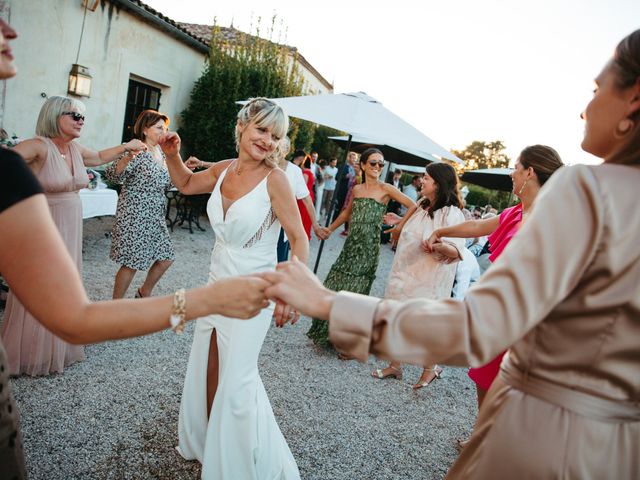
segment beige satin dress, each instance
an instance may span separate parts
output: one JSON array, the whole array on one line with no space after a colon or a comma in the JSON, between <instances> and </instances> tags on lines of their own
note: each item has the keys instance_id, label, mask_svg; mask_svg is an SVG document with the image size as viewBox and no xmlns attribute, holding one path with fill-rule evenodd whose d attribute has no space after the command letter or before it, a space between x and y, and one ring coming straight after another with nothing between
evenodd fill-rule
<instances>
[{"instance_id":1,"label":"beige satin dress","mask_svg":"<svg viewBox=\"0 0 640 480\"><path fill-rule=\"evenodd\" d=\"M482 365L504 349L511 348L480 412L471 440L451 469L447 478L510 479L640 479L640 219L637 194L640 183L640 166L602 165L565 167L554 175L540 193L529 219L495 264L468 293L464 302L419 300L401 302L375 299L346 292L339 293L330 316L330 339L337 349L365 361L369 353L417 364Z\"/></svg>"}]
</instances>

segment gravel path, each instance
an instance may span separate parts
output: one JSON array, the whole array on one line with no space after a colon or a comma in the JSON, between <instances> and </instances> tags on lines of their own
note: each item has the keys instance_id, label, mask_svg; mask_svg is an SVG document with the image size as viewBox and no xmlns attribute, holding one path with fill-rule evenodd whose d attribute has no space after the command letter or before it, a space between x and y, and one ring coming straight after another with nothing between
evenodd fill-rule
<instances>
[{"instance_id":1,"label":"gravel path","mask_svg":"<svg viewBox=\"0 0 640 480\"><path fill-rule=\"evenodd\" d=\"M289 444L304 479L441 479L457 456L455 439L469 434L475 419L475 390L464 369L446 368L443 379L416 393L410 387L420 374L420 367L404 367L405 379L377 381L370 377L371 369L385 364L371 357L366 365L338 360L336 355L316 348L305 335L311 320L303 317L296 326L269 330L260 359L260 371L281 429ZM178 409L193 331L192 325L181 338L169 331L142 338L87 346L87 361L69 367L64 373L40 378L20 377L13 380L13 387L22 415L23 433L30 479L199 479L200 464L183 460L176 452ZM193 287L205 283L214 235L205 219L206 232L192 233L177 227L172 235L178 258L158 286L155 294L171 294L178 286ZM112 217L89 219L84 222L84 281L91 299L109 299L117 266L108 258ZM382 296L393 257L390 247L384 245L372 294ZM336 233L325 245L319 275L324 278L345 241ZM311 242L311 262L315 261L318 241ZM143 279L136 278L130 290L130 297Z\"/></svg>"}]
</instances>

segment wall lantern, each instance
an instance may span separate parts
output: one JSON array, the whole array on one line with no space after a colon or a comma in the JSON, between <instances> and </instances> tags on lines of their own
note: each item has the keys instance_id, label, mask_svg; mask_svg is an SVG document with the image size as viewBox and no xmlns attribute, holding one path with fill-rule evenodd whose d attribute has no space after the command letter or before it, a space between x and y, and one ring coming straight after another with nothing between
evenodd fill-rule
<instances>
[{"instance_id":1,"label":"wall lantern","mask_svg":"<svg viewBox=\"0 0 640 480\"><path fill-rule=\"evenodd\" d=\"M83 66L74 63L69 74L68 93L74 95L82 97L90 97L91 85L92 78L89 73L89 69Z\"/></svg>"}]
</instances>

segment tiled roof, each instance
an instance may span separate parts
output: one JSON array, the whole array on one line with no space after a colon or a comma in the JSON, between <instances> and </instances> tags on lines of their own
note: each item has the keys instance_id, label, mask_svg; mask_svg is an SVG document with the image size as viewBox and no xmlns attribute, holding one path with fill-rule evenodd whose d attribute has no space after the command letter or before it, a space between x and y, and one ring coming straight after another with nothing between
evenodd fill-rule
<instances>
[{"instance_id":1,"label":"tiled roof","mask_svg":"<svg viewBox=\"0 0 640 480\"><path fill-rule=\"evenodd\" d=\"M203 52L209 48L212 34L212 26L177 22L164 15L143 2L139 0L109 0L114 4L125 8L133 13L146 17L150 17L156 23L165 24L161 27L171 34L180 38L194 47ZM297 54L297 60L313 75L330 90L333 91L333 85L326 80L297 50L295 47L285 46L290 50L292 54ZM228 40L233 41L242 36L256 37L231 27L220 27L221 32Z\"/></svg>"},{"instance_id":2,"label":"tiled roof","mask_svg":"<svg viewBox=\"0 0 640 480\"><path fill-rule=\"evenodd\" d=\"M210 43L212 35L213 26L207 25L184 23L178 23L193 36L203 42ZM297 59L300 64L313 75L331 91L333 91L333 85L326 80L298 51L296 47L285 45L285 47L289 49L292 54L297 54ZM252 38L256 37L231 27L219 27L222 35L231 42L241 39L246 36Z\"/></svg>"},{"instance_id":3,"label":"tiled roof","mask_svg":"<svg viewBox=\"0 0 640 480\"><path fill-rule=\"evenodd\" d=\"M213 26L208 25L185 23L179 22L178 24L193 36L206 43L209 44L211 40ZM227 40L231 42L244 39L244 37L257 38L256 36L243 32L232 27L228 27L218 26L223 37ZM293 52L297 51L296 47L285 46Z\"/></svg>"},{"instance_id":4,"label":"tiled roof","mask_svg":"<svg viewBox=\"0 0 640 480\"><path fill-rule=\"evenodd\" d=\"M146 18L154 23L163 30L183 40L202 51L208 51L209 47L209 42L203 40L193 35L176 21L171 19L165 15L143 2L139 0L108 0L117 7L122 7L134 14Z\"/></svg>"}]
</instances>

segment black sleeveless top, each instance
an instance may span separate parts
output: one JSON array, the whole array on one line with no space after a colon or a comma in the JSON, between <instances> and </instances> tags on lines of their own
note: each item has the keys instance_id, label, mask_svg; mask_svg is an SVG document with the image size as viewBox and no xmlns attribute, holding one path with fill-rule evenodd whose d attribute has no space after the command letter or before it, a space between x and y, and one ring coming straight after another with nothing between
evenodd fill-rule
<instances>
[{"instance_id":1,"label":"black sleeveless top","mask_svg":"<svg viewBox=\"0 0 640 480\"><path fill-rule=\"evenodd\" d=\"M6 352L0 340L0 477L10 479L21 479L26 478L26 471L21 437L19 429L19 414L11 392L6 364ZM14 152L0 147L0 214L14 205L36 194L42 193L42 189L36 178L20 156Z\"/></svg>"}]
</instances>

